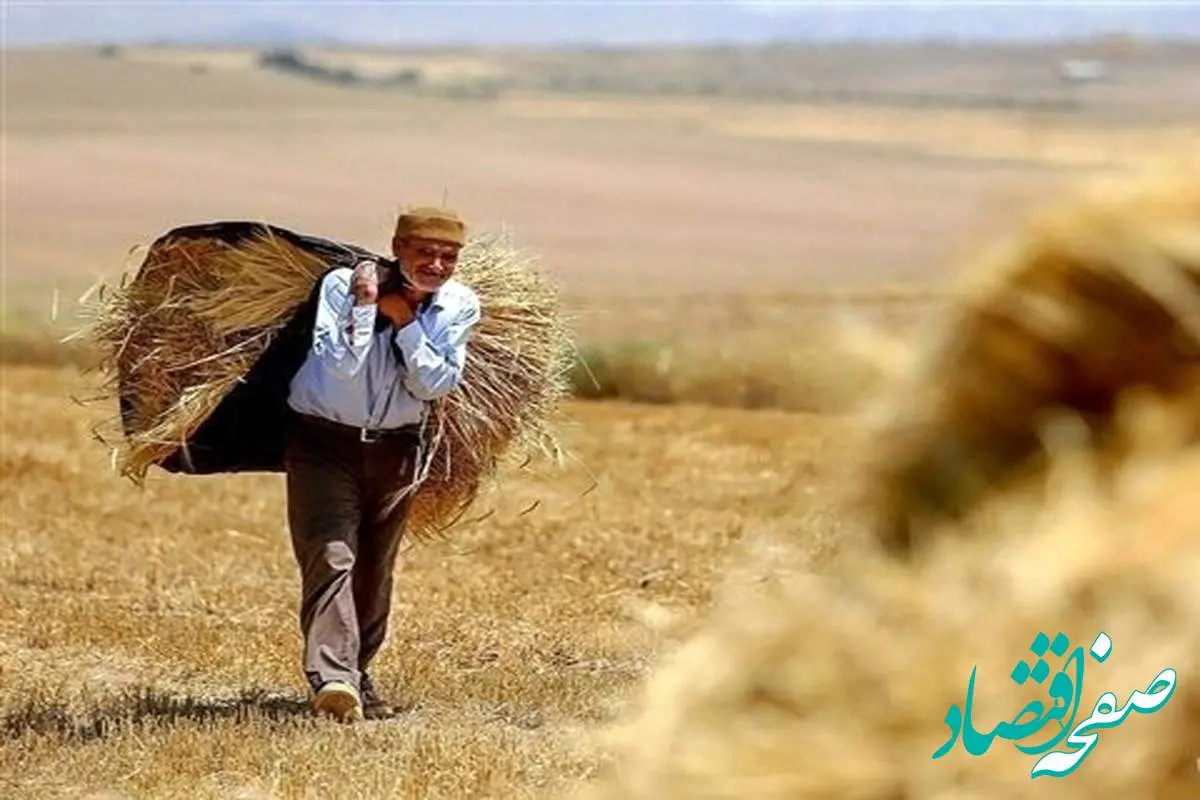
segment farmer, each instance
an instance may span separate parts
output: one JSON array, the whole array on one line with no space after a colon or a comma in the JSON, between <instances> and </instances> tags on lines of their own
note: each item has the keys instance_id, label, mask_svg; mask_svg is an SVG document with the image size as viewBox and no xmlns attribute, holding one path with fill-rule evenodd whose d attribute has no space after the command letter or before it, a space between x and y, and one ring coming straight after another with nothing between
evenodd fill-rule
<instances>
[{"instance_id":1,"label":"farmer","mask_svg":"<svg viewBox=\"0 0 1200 800\"><path fill-rule=\"evenodd\" d=\"M425 418L431 402L453 391L461 381L468 339L481 315L475 292L453 278L466 227L457 214L445 208L415 207L398 215L391 248L396 261L365 261L329 272L320 283L311 348L291 383L288 403L292 411L284 457L291 539L301 575L300 623L304 640L303 669L314 692L315 713L347 722L390 717L395 711L380 697L368 670L386 637L394 571L414 484L420 473Z\"/></svg>"}]
</instances>

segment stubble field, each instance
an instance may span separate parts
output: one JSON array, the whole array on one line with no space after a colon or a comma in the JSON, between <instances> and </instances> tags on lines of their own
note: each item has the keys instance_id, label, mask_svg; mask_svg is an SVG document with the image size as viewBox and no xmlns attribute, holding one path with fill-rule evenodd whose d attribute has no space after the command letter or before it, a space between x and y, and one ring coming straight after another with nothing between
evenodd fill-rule
<instances>
[{"instance_id":1,"label":"stubble field","mask_svg":"<svg viewBox=\"0 0 1200 800\"><path fill-rule=\"evenodd\" d=\"M607 752L596 734L618 719L666 645L655 623L673 612L687 620L709 606L733 564L774 542L796 547L818 567L849 535L837 506L849 457L862 444L854 414L873 373L830 338L830 323L845 314L899 325L919 321L963 254L1021 219L1028 203L1085 172L1120 169L1130 152L1181 144L1178 129L1128 131L1012 117L1000 125L966 112L924 120L913 111L812 111L757 105L523 96L479 104L339 89L238 68L197 73L172 58L114 60L83 53L5 53L4 332L62 331L73 299L97 277L119 271L129 247L183 221L251 217L378 248L399 203L443 196L483 229L507 224L562 282L582 343L608 365L620 398L571 402L564 411L564 442L574 457L561 469L508 474L485 519L406 551L377 681L408 708L399 720L346 728L309 719L298 668L297 578L288 547L282 481L276 476L181 478L156 475L142 491L115 477L90 427L112 410L78 406L89 380L70 367L5 364L0 383L0 787L5 797L563 797L603 772Z\"/></svg>"},{"instance_id":2,"label":"stubble field","mask_svg":"<svg viewBox=\"0 0 1200 800\"><path fill-rule=\"evenodd\" d=\"M637 409L621 404L589 403L567 409L574 422L564 438L581 463L551 476L511 477L491 519L461 530L450 541L419 545L405 553L389 645L377 668L381 688L411 708L400 720L349 729L308 719L297 666L296 579L284 526L282 482L273 476L178 480L156 477L141 491L110 477L104 452L89 436L93 416L72 408L68 397L82 385L75 372L9 368L3 384L3 640L0 768L10 796L206 796L509 797L560 792L598 767L592 727L612 719L625 694L650 665L655 642L639 616L642 602L686 610L704 604L728 554L746 537L762 533L798 535L825 490L827 464L845 444L846 431L837 421L768 413L755 415L690 408Z\"/></svg>"}]
</instances>

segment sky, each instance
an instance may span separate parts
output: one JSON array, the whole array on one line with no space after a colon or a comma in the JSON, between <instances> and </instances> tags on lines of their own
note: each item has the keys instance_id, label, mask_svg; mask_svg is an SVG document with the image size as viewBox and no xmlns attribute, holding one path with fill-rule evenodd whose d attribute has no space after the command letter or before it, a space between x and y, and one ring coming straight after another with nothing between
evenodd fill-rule
<instances>
[{"instance_id":1,"label":"sky","mask_svg":"<svg viewBox=\"0 0 1200 800\"><path fill-rule=\"evenodd\" d=\"M819 3L719 0L577 0L573 3L530 0L208 0L3 0L4 45L130 43L163 40L216 43L300 43L320 40L368 44L441 44L758 42L772 40L867 38L875 39L1036 37L1084 36L1113 29L1142 34L1184 34L1200 39L1200 2L1097 2L1085 3L916 1Z\"/></svg>"}]
</instances>

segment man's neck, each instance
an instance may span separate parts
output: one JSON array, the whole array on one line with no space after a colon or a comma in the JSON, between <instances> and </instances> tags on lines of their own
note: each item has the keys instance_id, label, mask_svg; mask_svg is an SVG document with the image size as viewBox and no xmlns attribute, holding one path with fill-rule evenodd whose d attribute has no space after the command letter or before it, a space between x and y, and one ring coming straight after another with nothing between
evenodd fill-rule
<instances>
[{"instance_id":1,"label":"man's neck","mask_svg":"<svg viewBox=\"0 0 1200 800\"><path fill-rule=\"evenodd\" d=\"M433 299L434 293L408 288L404 292L405 299L411 307L415 309L423 306Z\"/></svg>"}]
</instances>

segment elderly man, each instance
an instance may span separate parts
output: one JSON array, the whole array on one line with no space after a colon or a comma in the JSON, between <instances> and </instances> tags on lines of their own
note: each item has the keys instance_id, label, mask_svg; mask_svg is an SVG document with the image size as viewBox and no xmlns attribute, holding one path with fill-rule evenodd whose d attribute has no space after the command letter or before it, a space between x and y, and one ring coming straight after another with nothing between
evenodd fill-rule
<instances>
[{"instance_id":1,"label":"elderly man","mask_svg":"<svg viewBox=\"0 0 1200 800\"><path fill-rule=\"evenodd\" d=\"M386 638L393 584L393 573L414 483L422 458L424 424L430 402L454 390L462 377L468 339L481 315L475 292L453 278L466 227L456 213L445 208L416 207L399 214L392 243L394 262L361 262L354 268L337 268L325 276L320 287L311 348L290 386L289 405L293 413L285 448L289 527L302 582L300 621L304 640L303 669L314 692L313 711L346 722L391 716L393 711L378 695L368 669Z\"/></svg>"}]
</instances>

